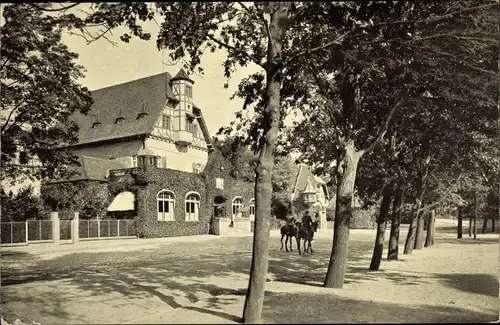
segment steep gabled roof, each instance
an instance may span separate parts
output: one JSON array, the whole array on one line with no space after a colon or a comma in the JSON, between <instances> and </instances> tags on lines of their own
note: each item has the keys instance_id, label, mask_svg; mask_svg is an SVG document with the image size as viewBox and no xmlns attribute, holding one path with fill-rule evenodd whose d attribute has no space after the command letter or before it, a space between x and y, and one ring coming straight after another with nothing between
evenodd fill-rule
<instances>
[{"instance_id":1,"label":"steep gabled roof","mask_svg":"<svg viewBox=\"0 0 500 325\"><path fill-rule=\"evenodd\" d=\"M87 115L83 115L77 112L70 118L79 126L79 144L95 142L143 134L147 134L151 133L157 120L159 115L168 99L176 100L169 83L171 76L168 72L159 74L108 87L92 91L92 95L94 102ZM118 117L124 117L120 123L114 123ZM94 128L92 127L95 121L102 123ZM143 112L147 113L138 119L138 115Z\"/></svg>"},{"instance_id":2,"label":"steep gabled roof","mask_svg":"<svg viewBox=\"0 0 500 325\"><path fill-rule=\"evenodd\" d=\"M141 135L146 135L151 133L167 100L178 101L172 91L170 83L171 79L186 79L190 80L185 71L181 69L175 78L168 73L163 73L104 88L93 91L92 95L94 102L86 116L76 112L71 118L79 127L79 144L84 144ZM211 137L202 114L201 109L193 105L193 112L199 123L209 150L213 147ZM96 121L100 123L96 127L92 127ZM118 124L116 118L120 118Z\"/></svg>"},{"instance_id":3,"label":"steep gabled roof","mask_svg":"<svg viewBox=\"0 0 500 325\"><path fill-rule=\"evenodd\" d=\"M325 180L322 179L322 177L316 176L313 174L309 166L305 165L306 164L301 164L299 170L296 180L295 186L292 198L292 200L296 199L300 194L302 192L305 190L310 180L314 180L314 181L323 185L327 185L326 184Z\"/></svg>"},{"instance_id":4,"label":"steep gabled roof","mask_svg":"<svg viewBox=\"0 0 500 325\"><path fill-rule=\"evenodd\" d=\"M185 71L185 70L181 68L177 74L171 79L171 81L178 80L186 80L192 82L190 83L194 83L194 82Z\"/></svg>"},{"instance_id":5,"label":"steep gabled roof","mask_svg":"<svg viewBox=\"0 0 500 325\"><path fill-rule=\"evenodd\" d=\"M127 168L123 164L118 161L85 156L81 156L79 159L80 166L74 168L71 172L71 176L65 179L59 180L54 180L47 182L50 183L71 182L78 181L89 180L106 182L108 180L105 178L107 170Z\"/></svg>"}]
</instances>

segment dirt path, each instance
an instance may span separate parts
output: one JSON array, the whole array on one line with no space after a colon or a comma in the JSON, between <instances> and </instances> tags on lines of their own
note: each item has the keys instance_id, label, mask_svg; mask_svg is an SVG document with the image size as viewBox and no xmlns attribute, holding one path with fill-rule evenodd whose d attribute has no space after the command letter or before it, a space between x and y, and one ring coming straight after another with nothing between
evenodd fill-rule
<instances>
[{"instance_id":1,"label":"dirt path","mask_svg":"<svg viewBox=\"0 0 500 325\"><path fill-rule=\"evenodd\" d=\"M2 269L2 315L52 324L106 323L235 323L241 315L251 253L251 238L223 238L211 241L157 245L141 250L75 253L36 259L32 255L23 256L12 269ZM348 270L344 289L326 289L321 287L328 261L331 245L331 232L319 233L314 243L315 254L298 257L297 252L287 253L279 250L279 241L274 233L271 243L269 274L273 281L268 282L265 306L265 320L272 323L355 322L477 322L496 320L498 316L498 235L480 235L476 242L466 238L460 242L454 240L453 226L446 221L438 221L438 238L435 246L414 252L412 256L403 256L400 261L391 262L383 261L381 272L367 272L375 231L353 230L351 236Z\"/></svg>"}]
</instances>

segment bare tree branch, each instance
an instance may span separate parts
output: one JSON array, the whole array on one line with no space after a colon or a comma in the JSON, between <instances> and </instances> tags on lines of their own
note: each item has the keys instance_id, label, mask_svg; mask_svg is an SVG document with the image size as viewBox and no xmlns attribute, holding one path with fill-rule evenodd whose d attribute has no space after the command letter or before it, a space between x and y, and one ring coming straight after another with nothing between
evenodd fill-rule
<instances>
[{"instance_id":1,"label":"bare tree branch","mask_svg":"<svg viewBox=\"0 0 500 325\"><path fill-rule=\"evenodd\" d=\"M1 131L2 137L11 127L11 126L15 124L15 118L12 124L8 126L9 123L12 117L14 112L24 103L25 99L25 98L21 100L10 112L5 123L1 126Z\"/></svg>"},{"instance_id":2,"label":"bare tree branch","mask_svg":"<svg viewBox=\"0 0 500 325\"><path fill-rule=\"evenodd\" d=\"M372 142L364 149L360 150L360 156L364 155L365 153L369 152L374 149L377 144L382 140L386 133L388 129L389 125L396 110L406 99L406 95L405 95L392 107L385 121L383 126L380 130L378 134Z\"/></svg>"},{"instance_id":3,"label":"bare tree branch","mask_svg":"<svg viewBox=\"0 0 500 325\"><path fill-rule=\"evenodd\" d=\"M318 87L320 93L326 100L330 101L332 96L332 93L329 85L325 82L319 77L320 73L320 72L315 63L314 60L310 60L311 64L309 65L309 69L311 73L311 74L315 80ZM338 123L337 117L335 116L334 111L334 105L332 104L333 105L328 105L330 109L326 109L327 113L331 120L333 125L337 125ZM339 144L341 144L340 141Z\"/></svg>"},{"instance_id":4,"label":"bare tree branch","mask_svg":"<svg viewBox=\"0 0 500 325\"><path fill-rule=\"evenodd\" d=\"M500 6L500 1L495 3L491 3L489 4L476 6L462 9L449 13L432 17L427 18L418 20L403 20L387 22L383 22L375 24L369 27L378 27L391 25L406 24L417 24L434 23L451 18L456 15L484 9L489 9L495 7Z\"/></svg>"},{"instance_id":5,"label":"bare tree branch","mask_svg":"<svg viewBox=\"0 0 500 325\"><path fill-rule=\"evenodd\" d=\"M40 10L50 12L66 11L67 10L77 6L77 5L81 4L81 2L77 2L70 5L61 7L61 8L56 9L54 8L44 8L35 3L30 3L28 4Z\"/></svg>"},{"instance_id":6,"label":"bare tree branch","mask_svg":"<svg viewBox=\"0 0 500 325\"><path fill-rule=\"evenodd\" d=\"M341 45L341 44L345 38L356 31L356 29L347 32L343 34L335 39L320 46L299 51L297 53L293 54L287 59L285 61L282 66L285 66L294 60L304 55L309 55L322 50L330 47L334 45Z\"/></svg>"},{"instance_id":7,"label":"bare tree branch","mask_svg":"<svg viewBox=\"0 0 500 325\"><path fill-rule=\"evenodd\" d=\"M244 51L240 50L233 46L223 42L219 40L212 35L208 34L207 37L209 39L222 47L226 48L227 50L232 51L235 53L243 55L247 57L252 61L261 67L264 68L263 64L255 57L251 55Z\"/></svg>"},{"instance_id":8,"label":"bare tree branch","mask_svg":"<svg viewBox=\"0 0 500 325\"><path fill-rule=\"evenodd\" d=\"M438 205L452 192L454 188L459 182L463 175L463 173L460 173L459 177L458 177L453 186L449 186L448 190L435 202L433 203L418 209L416 211L417 214L422 212L430 210Z\"/></svg>"},{"instance_id":9,"label":"bare tree branch","mask_svg":"<svg viewBox=\"0 0 500 325\"><path fill-rule=\"evenodd\" d=\"M498 43L498 39L496 39L485 37L478 37L467 35L455 34L449 33L447 34L437 34L424 37L416 38L412 39L412 42L416 42L421 41L438 38L443 38L448 37L453 38L459 40L468 40L485 41L489 42Z\"/></svg>"},{"instance_id":10,"label":"bare tree branch","mask_svg":"<svg viewBox=\"0 0 500 325\"><path fill-rule=\"evenodd\" d=\"M405 24L416 24L433 23L448 19L456 15L469 12L485 9L489 9L498 6L500 6L500 2L490 4L466 8L442 15L419 20L403 20L379 23L371 25L363 26L359 26L347 32L333 40L322 45L317 47L303 50L296 53L290 56L282 65L285 66L292 61L303 55L307 54L311 54L316 52L330 47L336 45L340 45L348 37L363 29L381 27L390 25Z\"/></svg>"},{"instance_id":11,"label":"bare tree branch","mask_svg":"<svg viewBox=\"0 0 500 325\"><path fill-rule=\"evenodd\" d=\"M261 8L259 8L257 2L254 3L254 4L257 10L258 11L262 21L266 30L266 31L269 41L271 41L271 35L269 27L269 24L265 18L264 14Z\"/></svg>"},{"instance_id":12,"label":"bare tree branch","mask_svg":"<svg viewBox=\"0 0 500 325\"><path fill-rule=\"evenodd\" d=\"M407 45L411 47L417 48L429 54L433 54L438 55L452 59L453 61L465 66L482 73L488 74L492 76L497 77L497 72L489 70L488 70L474 66L462 60L458 60L456 55L450 53L433 50L432 50L427 47L423 47L402 42L401 41L402 44Z\"/></svg>"}]
</instances>

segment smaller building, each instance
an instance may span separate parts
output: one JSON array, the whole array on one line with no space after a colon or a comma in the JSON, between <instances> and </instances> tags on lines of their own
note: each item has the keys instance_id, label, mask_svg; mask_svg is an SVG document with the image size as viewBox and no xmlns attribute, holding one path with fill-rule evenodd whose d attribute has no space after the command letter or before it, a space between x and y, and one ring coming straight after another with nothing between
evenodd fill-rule
<instances>
[{"instance_id":1,"label":"smaller building","mask_svg":"<svg viewBox=\"0 0 500 325\"><path fill-rule=\"evenodd\" d=\"M327 209L331 205L330 200L330 195L328 192L327 182L322 178L313 174L310 167L304 164L300 164L293 192L291 197L294 212L300 215L304 214L306 210L313 215L319 215L319 229L326 229L327 223L326 213Z\"/></svg>"}]
</instances>

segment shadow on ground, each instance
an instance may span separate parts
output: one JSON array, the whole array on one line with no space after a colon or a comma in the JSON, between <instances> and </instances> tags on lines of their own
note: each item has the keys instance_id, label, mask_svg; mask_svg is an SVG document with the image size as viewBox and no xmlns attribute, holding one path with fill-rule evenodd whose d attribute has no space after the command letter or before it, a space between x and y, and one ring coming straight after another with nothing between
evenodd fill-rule
<instances>
[{"instance_id":1,"label":"shadow on ground","mask_svg":"<svg viewBox=\"0 0 500 325\"><path fill-rule=\"evenodd\" d=\"M229 238L216 242L167 244L156 248L139 251L95 253L74 253L43 261L33 254L30 262L20 268L2 268L2 284L6 289L6 294L2 298L2 303L16 302L34 307L43 319L50 318L64 319L70 316L64 306L68 301L91 297L93 301L101 299L114 299L119 296L125 309L129 302L146 306L152 297L171 308L179 308L208 298L210 302L205 312L211 313L227 304L234 303L234 299L216 299L220 296L236 296L245 294L251 260L251 248L252 238ZM269 273L274 280L298 283L319 284L323 282L330 255L331 239L314 240L315 253L299 256L297 251L289 252L279 251L279 238L271 238ZM360 264L368 266L372 243L355 241L350 244L349 259L349 266L353 267L346 277L347 282L359 281L371 275L365 273L355 274ZM35 284L41 281L45 281L38 291L44 290L44 293L27 294L13 286L21 284ZM235 315L226 315L225 319L234 320ZM49 289L51 282L56 280L54 287Z\"/></svg>"},{"instance_id":2,"label":"shadow on ground","mask_svg":"<svg viewBox=\"0 0 500 325\"><path fill-rule=\"evenodd\" d=\"M462 245L464 244L471 245L478 244L476 245L492 244L499 245L500 241L498 237L493 239L490 235L488 238L482 238L479 234L476 239L471 238L473 237L464 236L460 239L454 238L437 238L436 241L437 244L443 243L448 244L458 244Z\"/></svg>"},{"instance_id":3,"label":"shadow on ground","mask_svg":"<svg viewBox=\"0 0 500 325\"><path fill-rule=\"evenodd\" d=\"M386 303L348 299L332 294L322 295L303 293L286 293L265 298L263 317L266 323L375 323L417 323L421 322L442 323L485 322L496 320L499 312L494 310L490 312L481 313L461 308L415 304L411 307L394 303ZM331 319L325 320L325 315L332 315Z\"/></svg>"},{"instance_id":4,"label":"shadow on ground","mask_svg":"<svg viewBox=\"0 0 500 325\"><path fill-rule=\"evenodd\" d=\"M250 266L252 237L226 238L219 241L198 243L174 243L140 251L92 253L74 253L43 261L31 255L1 255L7 259L25 265L2 269L2 286L8 288L17 284L41 281L64 280L57 282L60 287L54 287L48 292L27 295L21 290L10 290L2 298L2 304L14 301L31 306L43 306L37 312L43 317L55 317L62 319L69 317L64 304L69 300L91 297L102 299L105 305L110 297L121 296L123 304L117 307L126 309L129 302L147 305L151 296L170 308L195 308L199 312L216 315L235 322L236 316L221 312L221 307L235 302L235 298L219 298L219 296L236 296L245 294ZM276 306L277 301L288 306L295 319L288 319L282 314L287 308L266 309L266 318L271 321L298 323L302 322L313 323L325 316L315 314L322 308L338 310L340 316L331 322L384 322L393 312L396 316L390 316L391 321L411 322L420 320L422 313L427 314L429 321L438 322L444 321L457 322L471 317L480 320L487 316L480 314L466 314L462 309L427 306L428 310L422 312L422 307L411 308L397 305L347 300L336 296L320 297L297 294L279 298L279 294L266 293L267 305ZM348 267L345 284L384 278L398 285L414 285L425 282L431 277L437 277L448 285L470 292L493 295L493 288L498 294L498 283L493 287L493 277L481 275L454 274L450 275L424 274L412 275L393 272L368 272L373 243L369 241L350 241ZM288 252L279 250L279 238L271 237L269 272L276 281L321 286L327 269L331 247L331 238L318 238L313 242L314 254L298 255L298 251ZM474 292L477 281L491 281L492 292ZM194 306L182 307L208 297L209 309Z\"/></svg>"},{"instance_id":5,"label":"shadow on ground","mask_svg":"<svg viewBox=\"0 0 500 325\"><path fill-rule=\"evenodd\" d=\"M468 293L487 295L486 296L498 297L499 293L499 288L498 277L488 274L441 274L437 276L440 281L447 285Z\"/></svg>"}]
</instances>

